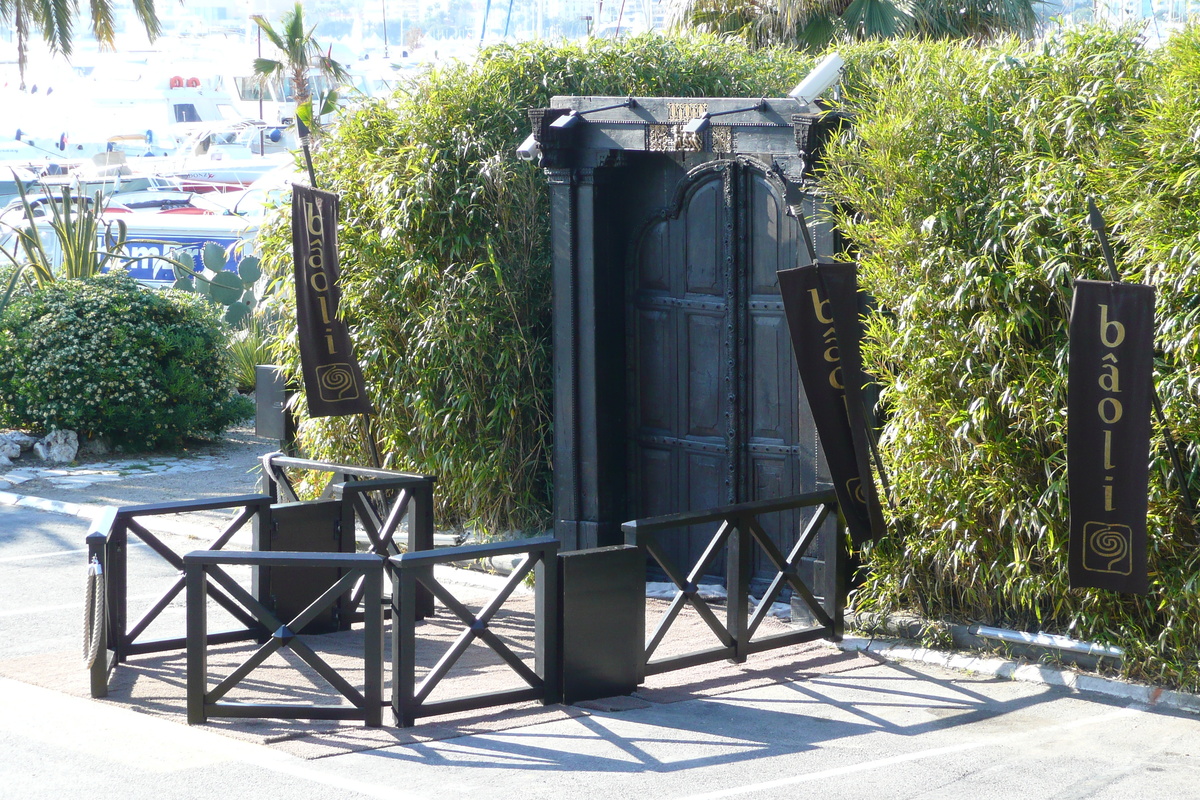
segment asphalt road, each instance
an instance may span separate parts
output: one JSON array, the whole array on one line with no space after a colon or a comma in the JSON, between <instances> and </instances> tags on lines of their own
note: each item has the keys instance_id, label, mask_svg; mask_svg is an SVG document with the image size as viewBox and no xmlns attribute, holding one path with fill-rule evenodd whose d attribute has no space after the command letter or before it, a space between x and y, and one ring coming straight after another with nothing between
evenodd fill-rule
<instances>
[{"instance_id":1,"label":"asphalt road","mask_svg":"<svg viewBox=\"0 0 1200 800\"><path fill-rule=\"evenodd\" d=\"M618 713L599 713L500 732L308 760L107 702L87 700L0 677L0 798L292 798L685 798L764 797L881 798L1187 798L1200 795L1200 719L1043 686L881 662L865 669ZM0 505L0 660L79 647L81 632L85 520Z\"/></svg>"}]
</instances>

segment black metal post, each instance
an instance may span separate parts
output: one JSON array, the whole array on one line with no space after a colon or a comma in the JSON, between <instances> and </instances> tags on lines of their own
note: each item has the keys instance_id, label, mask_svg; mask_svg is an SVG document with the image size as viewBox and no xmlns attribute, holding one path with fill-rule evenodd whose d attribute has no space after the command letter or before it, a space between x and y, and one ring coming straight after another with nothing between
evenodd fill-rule
<instances>
[{"instance_id":1,"label":"black metal post","mask_svg":"<svg viewBox=\"0 0 1200 800\"><path fill-rule=\"evenodd\" d=\"M748 623L749 613L749 586L752 575L753 558L752 538L748 525L751 517L747 515L738 515L727 520L734 527L726 553L727 628L734 644L733 663L743 663L747 660L749 639Z\"/></svg>"}]
</instances>

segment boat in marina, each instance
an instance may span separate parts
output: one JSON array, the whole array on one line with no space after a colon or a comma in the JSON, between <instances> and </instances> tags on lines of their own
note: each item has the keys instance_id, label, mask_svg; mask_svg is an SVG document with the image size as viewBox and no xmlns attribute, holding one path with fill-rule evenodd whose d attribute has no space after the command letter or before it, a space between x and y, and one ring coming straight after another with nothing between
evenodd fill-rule
<instances>
[{"instance_id":1,"label":"boat in marina","mask_svg":"<svg viewBox=\"0 0 1200 800\"><path fill-rule=\"evenodd\" d=\"M181 123L216 123L241 117L226 94L187 83L199 83L199 79L179 76L164 76L147 82L85 79L52 92L21 91L10 87L0 92L0 103L10 112L4 115L14 120L13 136L42 153L66 159L85 159L106 150L112 136L139 137L144 152L160 156L170 154L176 141L171 129Z\"/></svg>"},{"instance_id":2,"label":"boat in marina","mask_svg":"<svg viewBox=\"0 0 1200 800\"><path fill-rule=\"evenodd\" d=\"M157 165L156 173L178 178L186 190L199 192L224 191L243 188L275 169L294 163L298 142L293 128L269 125L259 120L242 119L218 124L196 126L185 132L174 157L166 158Z\"/></svg>"},{"instance_id":3,"label":"boat in marina","mask_svg":"<svg viewBox=\"0 0 1200 800\"><path fill-rule=\"evenodd\" d=\"M236 269L242 258L255 252L255 237L268 209L285 203L292 183L299 177L294 165L288 164L264 176L246 188L225 193L198 194L179 191L178 196L187 198L186 204L158 206L151 202L140 206L136 199L142 195L165 194L174 190L158 188L142 189L142 178L125 178L122 184L102 199L104 206L101 218L107 235L113 236L118 219L125 226L127 239L124 269L137 280L151 287L166 287L176 280L168 256L191 256L196 270L202 269L201 253L205 244L215 243L225 249L227 256L226 269ZM50 223L52 215L51 204L59 202L53 193L38 192L27 195L33 208L34 219L50 252L52 261L60 257ZM18 200L0 210L0 247L15 253L15 229L27 224L24 207ZM71 191L75 203L93 203L92 197Z\"/></svg>"},{"instance_id":4,"label":"boat in marina","mask_svg":"<svg viewBox=\"0 0 1200 800\"><path fill-rule=\"evenodd\" d=\"M20 89L16 80L0 79L0 106L13 127L0 133L0 209L10 206L3 218L12 223L19 187L47 213L64 188L83 203L100 193L108 221L123 220L143 251L131 263L131 273L149 283L163 282L161 255L176 247L195 247L215 240L234 252L249 245L260 221L265 198L273 201L286 191L270 173L294 177L298 148L293 87L287 79L261 84L252 74L253 53L247 53L247 38L222 40L210 37L172 45L162 40L151 49L125 49L118 53L81 52L69 61L50 59L34 64ZM383 60L370 65L384 77L376 81L384 92L405 69ZM374 93L365 78L340 91L344 98ZM317 93L329 88L315 75ZM0 238L10 232L0 223Z\"/></svg>"},{"instance_id":5,"label":"boat in marina","mask_svg":"<svg viewBox=\"0 0 1200 800\"><path fill-rule=\"evenodd\" d=\"M0 208L4 208L9 202L19 198L22 190L29 192L36 186L38 179L36 174L24 167L15 165L0 172Z\"/></svg>"}]
</instances>

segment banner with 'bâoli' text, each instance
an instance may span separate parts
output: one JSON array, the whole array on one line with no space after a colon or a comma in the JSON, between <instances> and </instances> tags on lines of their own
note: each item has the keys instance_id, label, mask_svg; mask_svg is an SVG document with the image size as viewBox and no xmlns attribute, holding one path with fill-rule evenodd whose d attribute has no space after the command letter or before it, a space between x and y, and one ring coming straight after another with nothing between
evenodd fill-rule
<instances>
[{"instance_id":1,"label":"banner with 'b\u00e2oli' text","mask_svg":"<svg viewBox=\"0 0 1200 800\"><path fill-rule=\"evenodd\" d=\"M1100 588L1129 593L1145 593L1148 588L1146 531L1154 327L1154 289L1147 285L1077 280L1071 314L1069 354L1067 460L1070 509L1069 570L1070 586Z\"/></svg>"},{"instance_id":2,"label":"banner with 'b\u00e2oli' text","mask_svg":"<svg viewBox=\"0 0 1200 800\"><path fill-rule=\"evenodd\" d=\"M336 229L338 198L335 194L294 183L293 192L292 220L298 335L304 385L310 416L334 416L372 412L362 373L353 351L347 327L338 314L340 291L338 287L339 269Z\"/></svg>"},{"instance_id":3,"label":"banner with 'b\u00e2oli' text","mask_svg":"<svg viewBox=\"0 0 1200 800\"><path fill-rule=\"evenodd\" d=\"M856 264L847 262L822 262L811 265L778 271L779 286L801 381L848 530L855 545L880 537L884 531L882 511L870 464L867 423L862 391L867 382L861 363L860 344L862 334Z\"/></svg>"}]
</instances>

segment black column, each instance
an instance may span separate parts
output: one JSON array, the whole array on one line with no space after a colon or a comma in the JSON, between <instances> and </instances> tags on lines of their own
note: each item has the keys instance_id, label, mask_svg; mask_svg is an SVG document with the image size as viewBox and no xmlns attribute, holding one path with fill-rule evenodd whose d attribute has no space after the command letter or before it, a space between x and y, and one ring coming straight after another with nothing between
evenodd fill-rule
<instances>
[{"instance_id":1,"label":"black column","mask_svg":"<svg viewBox=\"0 0 1200 800\"><path fill-rule=\"evenodd\" d=\"M553 509L555 517L555 534L567 551L621 543L620 527L625 515L624 432L624 393L623 252L603 191L604 169L546 169L550 186L553 263L554 417Z\"/></svg>"}]
</instances>

